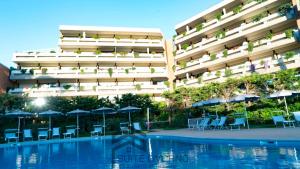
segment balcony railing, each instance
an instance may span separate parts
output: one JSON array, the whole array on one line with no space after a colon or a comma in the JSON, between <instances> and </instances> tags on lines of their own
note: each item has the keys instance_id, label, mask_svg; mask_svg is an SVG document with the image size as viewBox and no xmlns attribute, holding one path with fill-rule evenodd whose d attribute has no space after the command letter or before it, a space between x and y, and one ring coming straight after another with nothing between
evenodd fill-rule
<instances>
[{"instance_id":1,"label":"balcony railing","mask_svg":"<svg viewBox=\"0 0 300 169\"><path fill-rule=\"evenodd\" d=\"M237 77L246 76L251 74L253 70L252 71L250 67L251 63L247 63L239 65L228 68L230 70L230 74L226 74L225 69L223 69L211 72L205 72L202 77L200 81L202 82L200 83L199 84L199 79L197 78L192 77L188 79L184 79L176 83L176 86L180 87L181 86L199 86L200 84L204 84L208 82L220 81L220 82L225 80L229 77L233 78ZM281 70L279 60L275 59L274 58L273 60L271 56L270 57L253 61L252 64L253 64L255 68L254 72L262 74L272 73ZM299 67L300 61L300 53L299 51L291 58L287 59L283 59L283 63L284 63L287 69L290 69ZM283 54L282 57L284 58Z\"/></svg>"},{"instance_id":2,"label":"balcony railing","mask_svg":"<svg viewBox=\"0 0 300 169\"><path fill-rule=\"evenodd\" d=\"M295 38L290 38L290 39L286 37L285 33L281 33L276 35L269 40L267 39L262 39L253 43L253 49L252 53L248 52L248 43L244 42L242 46L229 50L227 50L227 56L225 57L223 51L219 53L216 54L216 59L212 60L211 59L209 55L205 55L199 59L198 60L194 60L186 63L186 67L182 67L178 66L176 68L176 74L183 74L197 69L208 68L214 66L218 64L223 64L230 61L234 59L235 60L240 59L245 57L249 57L249 54L253 55L265 51L275 48L279 46L285 46L292 43L296 42Z\"/></svg>"},{"instance_id":3,"label":"balcony railing","mask_svg":"<svg viewBox=\"0 0 300 169\"><path fill-rule=\"evenodd\" d=\"M256 1L253 1L243 6L242 7L239 13L235 14L234 13L233 11L227 12L226 14L222 15L220 20L219 22L216 18L209 21L205 23L203 23L203 26L201 30L197 31L197 29L196 27L186 32L185 31L185 35L181 34L181 35L176 36L175 41L176 43L180 43L186 40L199 35L206 32L206 31L211 30L217 28L221 25L223 25L237 19L254 12L256 12L261 9L265 8L265 7L279 0L270 0L260 3Z\"/></svg>"},{"instance_id":4,"label":"balcony railing","mask_svg":"<svg viewBox=\"0 0 300 169\"><path fill-rule=\"evenodd\" d=\"M115 77L122 78L131 78L136 77L134 78L153 77L167 77L167 72L165 68L153 68L153 69L146 67L142 69L138 68L132 69L134 68L130 67L127 68L118 69L112 68L110 71L109 68L104 68L96 69L98 68L90 69L85 69L83 68L79 70L76 70L77 68L73 69L75 70L64 69L46 69L42 68L41 70L26 69L18 70L12 70L10 78L13 79L34 79L39 78L43 79L52 78L64 78L68 79L76 77L77 78L117 78Z\"/></svg>"},{"instance_id":5,"label":"balcony railing","mask_svg":"<svg viewBox=\"0 0 300 169\"><path fill-rule=\"evenodd\" d=\"M64 89L63 87L53 87L45 88L47 87L37 88L17 88L9 90L9 93L14 94L28 94L30 98L31 97L37 97L56 96L70 96L91 95L100 95L104 94L109 95L118 95L127 93L142 94L160 94L168 89L165 85L141 85L139 89L135 85L121 86L115 85L117 86L98 86L90 87L90 85L86 86L80 87L76 87L72 86L72 87L68 89Z\"/></svg>"},{"instance_id":6,"label":"balcony railing","mask_svg":"<svg viewBox=\"0 0 300 169\"><path fill-rule=\"evenodd\" d=\"M194 54L193 53L202 51L210 47L225 43L236 39L252 33L258 30L269 28L272 26L287 20L287 16L282 16L278 13L274 13L264 18L257 22L252 22L247 24L241 25L241 26L228 31L225 33L225 37L223 39L219 39L215 37L212 37L208 39L202 39L202 41L191 46L190 46L185 50L177 50L176 55L175 59L182 59L190 54Z\"/></svg>"}]
</instances>

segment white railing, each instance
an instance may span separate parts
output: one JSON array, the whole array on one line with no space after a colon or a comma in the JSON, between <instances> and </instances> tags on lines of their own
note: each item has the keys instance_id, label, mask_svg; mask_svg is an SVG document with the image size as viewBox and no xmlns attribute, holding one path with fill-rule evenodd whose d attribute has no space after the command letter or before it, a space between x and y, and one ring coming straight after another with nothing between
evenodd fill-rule
<instances>
[{"instance_id":1,"label":"white railing","mask_svg":"<svg viewBox=\"0 0 300 169\"><path fill-rule=\"evenodd\" d=\"M74 42L78 43L82 42L97 43L126 43L131 44L129 43L136 44L161 44L162 42L162 40L158 39L125 39L107 38L101 38L97 39L93 38L89 38L71 37L64 37L59 41L63 44L64 43Z\"/></svg>"}]
</instances>

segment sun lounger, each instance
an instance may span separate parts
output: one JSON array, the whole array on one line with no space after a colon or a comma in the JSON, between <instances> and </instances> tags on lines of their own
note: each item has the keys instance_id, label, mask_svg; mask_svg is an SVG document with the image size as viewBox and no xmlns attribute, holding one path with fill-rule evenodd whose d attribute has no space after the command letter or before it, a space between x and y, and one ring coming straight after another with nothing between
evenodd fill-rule
<instances>
[{"instance_id":1,"label":"sun lounger","mask_svg":"<svg viewBox=\"0 0 300 169\"><path fill-rule=\"evenodd\" d=\"M8 143L12 140L16 142L18 142L19 138L17 137L16 132L19 130L15 129L6 129L4 132L5 141L9 142Z\"/></svg>"},{"instance_id":2,"label":"sun lounger","mask_svg":"<svg viewBox=\"0 0 300 169\"><path fill-rule=\"evenodd\" d=\"M53 128L52 133L52 138L58 137L59 139L60 137L60 128Z\"/></svg>"},{"instance_id":3,"label":"sun lounger","mask_svg":"<svg viewBox=\"0 0 300 169\"><path fill-rule=\"evenodd\" d=\"M32 141L33 140L32 131L31 129L24 129L23 132L23 141L27 140L31 140Z\"/></svg>"},{"instance_id":4,"label":"sun lounger","mask_svg":"<svg viewBox=\"0 0 300 169\"><path fill-rule=\"evenodd\" d=\"M203 119L199 118L191 118L193 119L188 119L188 128L190 129L194 129L198 127L198 123Z\"/></svg>"},{"instance_id":5,"label":"sun lounger","mask_svg":"<svg viewBox=\"0 0 300 169\"><path fill-rule=\"evenodd\" d=\"M300 111L296 112L292 112L294 116L295 122L299 124L300 124Z\"/></svg>"},{"instance_id":6,"label":"sun lounger","mask_svg":"<svg viewBox=\"0 0 300 169\"><path fill-rule=\"evenodd\" d=\"M48 129L46 128L39 128L38 131L38 140L45 139L43 140L47 140L48 136Z\"/></svg>"},{"instance_id":7,"label":"sun lounger","mask_svg":"<svg viewBox=\"0 0 300 169\"><path fill-rule=\"evenodd\" d=\"M103 130L101 125L94 125L94 129L95 130L91 131L91 137L94 136L98 136L102 134L102 130Z\"/></svg>"},{"instance_id":8,"label":"sun lounger","mask_svg":"<svg viewBox=\"0 0 300 169\"><path fill-rule=\"evenodd\" d=\"M122 135L126 132L129 134L130 132L130 130L128 126L130 124L127 122L123 122L125 123L120 123L120 128Z\"/></svg>"},{"instance_id":9,"label":"sun lounger","mask_svg":"<svg viewBox=\"0 0 300 169\"><path fill-rule=\"evenodd\" d=\"M63 132L64 138L72 138L73 135L75 138L76 130L75 128L67 128L66 132L64 134Z\"/></svg>"},{"instance_id":10,"label":"sun lounger","mask_svg":"<svg viewBox=\"0 0 300 169\"><path fill-rule=\"evenodd\" d=\"M135 131L140 132L142 132L142 130L139 122L135 122L134 124L133 122L133 127Z\"/></svg>"},{"instance_id":11,"label":"sun lounger","mask_svg":"<svg viewBox=\"0 0 300 169\"><path fill-rule=\"evenodd\" d=\"M290 120L285 120L283 116L281 115L277 116L273 116L272 118L275 126L277 127L279 123L280 124L281 123L285 129L286 125L289 125L291 127L295 127L294 122L296 121Z\"/></svg>"},{"instance_id":12,"label":"sun lounger","mask_svg":"<svg viewBox=\"0 0 300 169\"><path fill-rule=\"evenodd\" d=\"M226 123L227 117L223 116L220 118L220 120L216 128L221 129L223 129L224 128Z\"/></svg>"},{"instance_id":13,"label":"sun lounger","mask_svg":"<svg viewBox=\"0 0 300 169\"><path fill-rule=\"evenodd\" d=\"M199 123L198 129L202 129L203 130L209 127L209 124L210 118L203 118L205 119L201 120L200 125Z\"/></svg>"},{"instance_id":14,"label":"sun lounger","mask_svg":"<svg viewBox=\"0 0 300 169\"><path fill-rule=\"evenodd\" d=\"M241 126L245 126L245 118L236 118L234 122L235 123L229 124L231 126L231 130L235 127L237 127L240 131Z\"/></svg>"},{"instance_id":15,"label":"sun lounger","mask_svg":"<svg viewBox=\"0 0 300 169\"><path fill-rule=\"evenodd\" d=\"M214 119L214 121L213 119L209 125L209 128L211 128L215 129L219 123L220 120L218 119Z\"/></svg>"}]
</instances>

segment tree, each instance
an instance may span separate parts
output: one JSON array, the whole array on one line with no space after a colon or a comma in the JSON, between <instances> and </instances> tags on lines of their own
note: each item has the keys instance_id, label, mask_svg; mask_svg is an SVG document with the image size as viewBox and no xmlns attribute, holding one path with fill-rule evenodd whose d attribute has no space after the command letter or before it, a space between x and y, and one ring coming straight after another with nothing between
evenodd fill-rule
<instances>
[{"instance_id":1,"label":"tree","mask_svg":"<svg viewBox=\"0 0 300 169\"><path fill-rule=\"evenodd\" d=\"M16 109L21 109L25 107L25 103L26 103L30 100L26 97L28 96L20 96L8 94L0 94L0 112L4 113L6 110L8 111Z\"/></svg>"}]
</instances>

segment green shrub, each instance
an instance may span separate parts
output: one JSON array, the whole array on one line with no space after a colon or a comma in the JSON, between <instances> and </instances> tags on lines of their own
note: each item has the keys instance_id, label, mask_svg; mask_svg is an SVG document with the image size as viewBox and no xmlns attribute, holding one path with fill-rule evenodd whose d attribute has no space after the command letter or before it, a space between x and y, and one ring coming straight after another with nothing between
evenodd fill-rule
<instances>
[{"instance_id":1,"label":"green shrub","mask_svg":"<svg viewBox=\"0 0 300 169\"><path fill-rule=\"evenodd\" d=\"M251 42L249 42L248 45L248 52L252 52L254 48L254 44Z\"/></svg>"},{"instance_id":2,"label":"green shrub","mask_svg":"<svg viewBox=\"0 0 300 169\"><path fill-rule=\"evenodd\" d=\"M230 68L226 68L224 74L225 72L225 77L228 77L232 75L232 70Z\"/></svg>"},{"instance_id":3,"label":"green shrub","mask_svg":"<svg viewBox=\"0 0 300 169\"><path fill-rule=\"evenodd\" d=\"M216 32L215 36L217 39L221 39L225 38L226 34L226 32L224 30L220 30Z\"/></svg>"},{"instance_id":4,"label":"green shrub","mask_svg":"<svg viewBox=\"0 0 300 169\"><path fill-rule=\"evenodd\" d=\"M96 55L100 55L102 53L100 49L96 49L95 53Z\"/></svg>"},{"instance_id":5,"label":"green shrub","mask_svg":"<svg viewBox=\"0 0 300 169\"><path fill-rule=\"evenodd\" d=\"M220 21L222 16L222 12L218 12L217 14L216 12L215 18L219 21Z\"/></svg>"},{"instance_id":6,"label":"green shrub","mask_svg":"<svg viewBox=\"0 0 300 169\"><path fill-rule=\"evenodd\" d=\"M129 73L129 69L125 69L125 73L128 74Z\"/></svg>"},{"instance_id":7,"label":"green shrub","mask_svg":"<svg viewBox=\"0 0 300 169\"><path fill-rule=\"evenodd\" d=\"M190 46L187 44L183 44L182 47L182 49L187 50L187 48Z\"/></svg>"},{"instance_id":8,"label":"green shrub","mask_svg":"<svg viewBox=\"0 0 300 169\"><path fill-rule=\"evenodd\" d=\"M181 61L179 64L179 65L182 69L185 68L186 68L187 64L185 61Z\"/></svg>"},{"instance_id":9,"label":"green shrub","mask_svg":"<svg viewBox=\"0 0 300 169\"><path fill-rule=\"evenodd\" d=\"M240 13L242 8L242 5L239 5L233 8L233 13L236 14Z\"/></svg>"},{"instance_id":10,"label":"green shrub","mask_svg":"<svg viewBox=\"0 0 300 169\"><path fill-rule=\"evenodd\" d=\"M296 53L293 51L289 51L285 53L285 55L284 59L288 60L289 59L293 58Z\"/></svg>"},{"instance_id":11,"label":"green shrub","mask_svg":"<svg viewBox=\"0 0 300 169\"><path fill-rule=\"evenodd\" d=\"M210 59L211 61L216 60L216 54L210 54Z\"/></svg>"},{"instance_id":12,"label":"green shrub","mask_svg":"<svg viewBox=\"0 0 300 169\"><path fill-rule=\"evenodd\" d=\"M285 34L286 38L290 38L289 39L293 37L293 30L291 29L289 29L285 31Z\"/></svg>"},{"instance_id":13,"label":"green shrub","mask_svg":"<svg viewBox=\"0 0 300 169\"><path fill-rule=\"evenodd\" d=\"M203 23L199 23L201 24L197 24L196 27L196 31L198 32L202 30L203 28Z\"/></svg>"},{"instance_id":14,"label":"green shrub","mask_svg":"<svg viewBox=\"0 0 300 169\"><path fill-rule=\"evenodd\" d=\"M266 39L269 40L271 40L273 36L273 33L270 31L268 31L266 35Z\"/></svg>"},{"instance_id":15,"label":"green shrub","mask_svg":"<svg viewBox=\"0 0 300 169\"><path fill-rule=\"evenodd\" d=\"M258 22L263 18L269 15L268 14L267 12L262 12L264 13L261 13L253 17L252 20L254 22Z\"/></svg>"}]
</instances>

